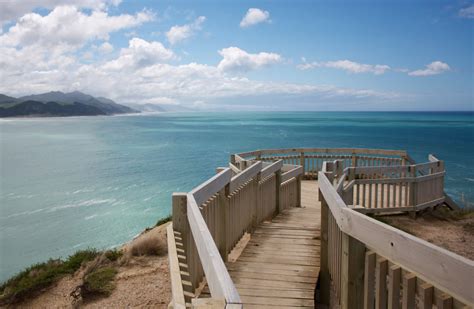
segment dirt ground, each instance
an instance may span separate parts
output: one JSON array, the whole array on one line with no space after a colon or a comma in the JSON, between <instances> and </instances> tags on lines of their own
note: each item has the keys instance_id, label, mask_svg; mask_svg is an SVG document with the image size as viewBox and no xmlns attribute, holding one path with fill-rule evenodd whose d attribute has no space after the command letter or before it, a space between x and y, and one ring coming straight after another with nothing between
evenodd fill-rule
<instances>
[{"instance_id":1,"label":"dirt ground","mask_svg":"<svg viewBox=\"0 0 474 309\"><path fill-rule=\"evenodd\" d=\"M433 210L429 210L419 213L415 219L407 215L388 215L379 217L380 220L402 230L436 245L470 259L474 261L474 212L450 211L443 207Z\"/></svg>"},{"instance_id":2,"label":"dirt ground","mask_svg":"<svg viewBox=\"0 0 474 309\"><path fill-rule=\"evenodd\" d=\"M171 295L168 261L168 255L163 256L151 256L127 257L127 261L117 268L118 272L115 279L116 287L110 296L100 298L86 302L75 302L73 298L69 295L77 286L81 284L81 270L72 276L63 277L55 286L49 288L35 298L26 301L11 308L133 308L167 308ZM124 251L127 252L133 244L141 239L148 237L158 237L166 245L166 224L160 226L143 233L139 236L129 243L123 246Z\"/></svg>"}]
</instances>

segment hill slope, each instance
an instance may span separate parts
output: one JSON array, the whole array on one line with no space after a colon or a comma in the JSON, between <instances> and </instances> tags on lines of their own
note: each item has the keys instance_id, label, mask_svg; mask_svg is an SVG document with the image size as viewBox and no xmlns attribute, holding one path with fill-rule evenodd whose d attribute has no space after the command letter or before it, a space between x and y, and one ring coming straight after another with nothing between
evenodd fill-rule
<instances>
[{"instance_id":1,"label":"hill slope","mask_svg":"<svg viewBox=\"0 0 474 309\"><path fill-rule=\"evenodd\" d=\"M41 94L24 96L19 98L10 97L6 95L0 94L0 117L50 116L80 116L103 115L108 115L130 113L137 113L138 111L126 106L117 103L112 100L105 98L96 98L90 95L76 91L69 93L65 93L57 91L54 91Z\"/></svg>"}]
</instances>

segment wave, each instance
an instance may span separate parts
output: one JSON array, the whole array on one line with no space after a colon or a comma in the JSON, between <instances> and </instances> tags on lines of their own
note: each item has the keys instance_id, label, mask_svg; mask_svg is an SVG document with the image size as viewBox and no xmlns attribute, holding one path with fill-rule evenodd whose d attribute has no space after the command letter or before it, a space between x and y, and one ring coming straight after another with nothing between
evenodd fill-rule
<instances>
[{"instance_id":1,"label":"wave","mask_svg":"<svg viewBox=\"0 0 474 309\"><path fill-rule=\"evenodd\" d=\"M61 206L57 206L49 209L48 212L54 212L60 210L72 208L86 207L103 204L111 204L117 201L116 199L90 199L92 200L88 200L77 203L63 205Z\"/></svg>"},{"instance_id":2,"label":"wave","mask_svg":"<svg viewBox=\"0 0 474 309\"><path fill-rule=\"evenodd\" d=\"M30 211L26 211L18 213L16 213L9 215L5 217L6 219L10 218L19 217L17 216L32 215L41 212L45 210L45 208L40 208L42 209L38 209Z\"/></svg>"}]
</instances>

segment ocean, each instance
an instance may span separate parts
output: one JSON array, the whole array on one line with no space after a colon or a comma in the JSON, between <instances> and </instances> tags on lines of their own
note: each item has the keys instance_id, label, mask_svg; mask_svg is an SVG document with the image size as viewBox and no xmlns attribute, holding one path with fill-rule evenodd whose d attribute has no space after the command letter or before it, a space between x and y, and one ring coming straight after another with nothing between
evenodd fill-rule
<instances>
[{"instance_id":1,"label":"ocean","mask_svg":"<svg viewBox=\"0 0 474 309\"><path fill-rule=\"evenodd\" d=\"M229 154L263 148L317 147L334 147L406 149L417 162L424 162L431 152L446 163L446 190L457 202L465 204L474 202L474 112L459 113L357 112L236 112L232 113L171 113L106 117L43 118L0 120L0 283L27 266L50 258L65 257L78 250L90 247L109 248L122 244L170 213L172 191L188 191L215 173L215 167L228 165Z\"/></svg>"}]
</instances>

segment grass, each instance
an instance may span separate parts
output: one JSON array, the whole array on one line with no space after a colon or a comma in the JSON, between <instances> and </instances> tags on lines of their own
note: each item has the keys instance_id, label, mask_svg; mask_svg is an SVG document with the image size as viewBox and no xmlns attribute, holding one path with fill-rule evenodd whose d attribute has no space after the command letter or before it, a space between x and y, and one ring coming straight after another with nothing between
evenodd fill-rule
<instances>
[{"instance_id":1,"label":"grass","mask_svg":"<svg viewBox=\"0 0 474 309\"><path fill-rule=\"evenodd\" d=\"M172 215L168 215L168 216L157 221L157 224L156 222L155 227L159 226L168 222L172 221Z\"/></svg>"},{"instance_id":2,"label":"grass","mask_svg":"<svg viewBox=\"0 0 474 309\"><path fill-rule=\"evenodd\" d=\"M132 256L152 256L150 255L162 256L167 254L167 244L163 242L163 241L158 235L148 234L144 234L138 239L134 241L130 248L130 252Z\"/></svg>"},{"instance_id":3,"label":"grass","mask_svg":"<svg viewBox=\"0 0 474 309\"><path fill-rule=\"evenodd\" d=\"M117 270L113 267L104 267L98 269L94 271L85 276L83 285L81 293L83 298L94 296L106 296L110 295L115 288L115 284L114 280L117 273Z\"/></svg>"},{"instance_id":4,"label":"grass","mask_svg":"<svg viewBox=\"0 0 474 309\"><path fill-rule=\"evenodd\" d=\"M107 259L113 262L117 261L117 260L123 256L123 252L120 250L115 249L111 250L107 250L104 254Z\"/></svg>"},{"instance_id":5,"label":"grass","mask_svg":"<svg viewBox=\"0 0 474 309\"><path fill-rule=\"evenodd\" d=\"M99 253L94 249L88 249L86 250L81 250L70 256L65 260L55 259L51 259L46 262L36 264L29 267L8 280L0 286L0 304L7 304L14 303L35 294L48 287L66 274L71 274L78 270L84 262L93 260Z\"/></svg>"}]
</instances>

